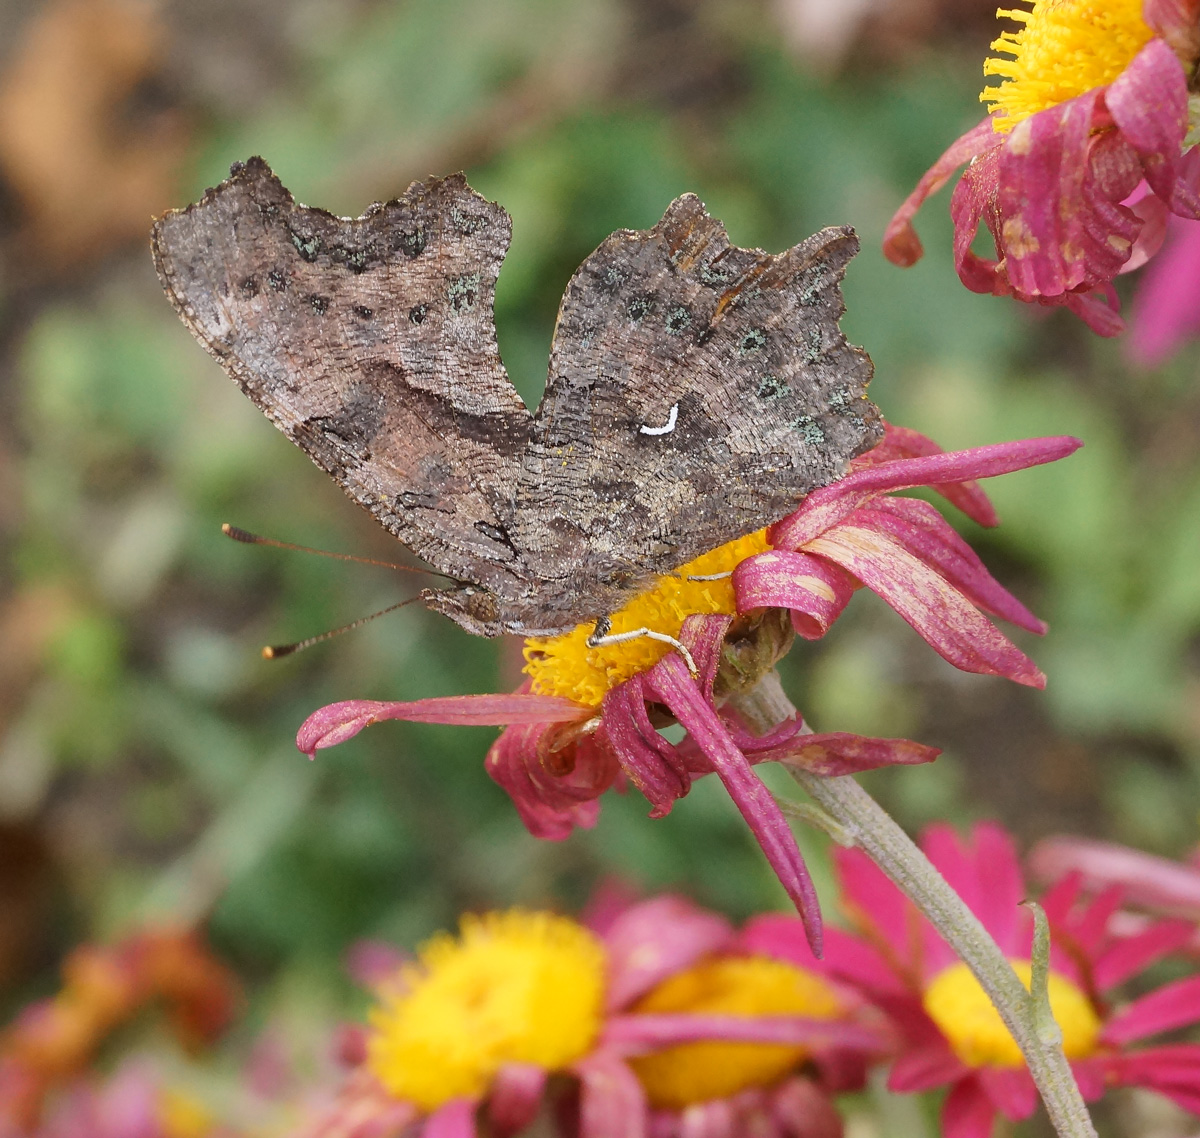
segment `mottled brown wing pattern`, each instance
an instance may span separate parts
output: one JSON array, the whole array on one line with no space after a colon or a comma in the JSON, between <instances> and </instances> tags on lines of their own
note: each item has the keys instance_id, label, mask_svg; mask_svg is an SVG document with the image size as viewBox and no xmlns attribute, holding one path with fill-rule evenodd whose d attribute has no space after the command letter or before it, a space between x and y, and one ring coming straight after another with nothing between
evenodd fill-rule
<instances>
[{"instance_id":1,"label":"mottled brown wing pattern","mask_svg":"<svg viewBox=\"0 0 1200 1138\"><path fill-rule=\"evenodd\" d=\"M508 380L496 344L492 304L495 282L510 239L511 222L504 210L472 192L461 175L413 184L398 201L374 206L360 219L349 220L297 204L261 159L251 159L197 204L159 219L152 235L155 260L163 285L188 327L272 421L396 536L440 572L506 593L512 591L513 549L495 536L507 525L520 456L530 437L530 415Z\"/></svg>"},{"instance_id":2,"label":"mottled brown wing pattern","mask_svg":"<svg viewBox=\"0 0 1200 1138\"><path fill-rule=\"evenodd\" d=\"M494 287L512 228L506 212L472 192L461 175L412 184L404 196L350 220L297 204L261 159L251 159L196 204L157 221L152 242L160 279L186 324L257 405L352 497L434 568L456 579L456 588L422 594L427 604L478 634L557 632L615 610L645 581L787 514L810 489L833 480L879 436L878 412L864 397L871 361L839 332L841 273L858 246L851 230L828 229L779 256L735 248L693 195L678 198L653 230L613 234L571 280L560 310L545 399L532 417L507 379L497 348L493 311Z\"/></svg>"},{"instance_id":3,"label":"mottled brown wing pattern","mask_svg":"<svg viewBox=\"0 0 1200 1138\"><path fill-rule=\"evenodd\" d=\"M518 520L540 524L519 530L522 547L538 547L564 572L567 587L581 576L612 582L614 594L788 514L810 490L840 477L851 459L880 438L879 412L865 397L872 369L868 355L847 343L837 324L844 309L839 284L858 243L851 229L827 229L779 256L736 248L692 194L674 201L661 222L650 231L614 233L580 268L566 290L555 335L547 392L536 417L535 437L518 486ZM554 589L543 588L543 610L550 612ZM586 563L572 563L575 550L585 551Z\"/></svg>"}]
</instances>

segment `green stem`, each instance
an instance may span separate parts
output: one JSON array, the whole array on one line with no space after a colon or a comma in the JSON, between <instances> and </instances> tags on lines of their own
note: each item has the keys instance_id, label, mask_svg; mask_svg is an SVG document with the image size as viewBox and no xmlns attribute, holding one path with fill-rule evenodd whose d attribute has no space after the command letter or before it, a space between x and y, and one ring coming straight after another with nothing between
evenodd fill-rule
<instances>
[{"instance_id":1,"label":"green stem","mask_svg":"<svg viewBox=\"0 0 1200 1138\"><path fill-rule=\"evenodd\" d=\"M1061 1046L1039 1028L1035 1002L985 928L905 832L851 776L823 778L792 764L783 765L823 812L829 815L904 893L915 904L970 969L995 1006L1021 1050L1059 1138L1098 1138ZM798 712L781 688L777 673L767 673L754 689L731 699L752 729L762 734Z\"/></svg>"}]
</instances>

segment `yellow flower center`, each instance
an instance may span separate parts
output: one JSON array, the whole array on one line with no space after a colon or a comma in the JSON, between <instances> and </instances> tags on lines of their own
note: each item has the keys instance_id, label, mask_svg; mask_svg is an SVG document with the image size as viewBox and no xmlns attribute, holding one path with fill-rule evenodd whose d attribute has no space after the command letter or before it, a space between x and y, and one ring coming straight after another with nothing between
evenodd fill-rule
<instances>
[{"instance_id":1,"label":"yellow flower center","mask_svg":"<svg viewBox=\"0 0 1200 1138\"><path fill-rule=\"evenodd\" d=\"M566 697L592 707L599 706L609 689L654 666L672 649L670 645L644 636L628 641L591 648L586 643L595 626L588 622L556 638L529 638L524 645L525 671L531 676L533 689L536 693ZM769 549L764 530L728 543L681 567L675 574L660 578L655 586L638 595L611 617L611 636L643 628L677 638L687 616L697 614L736 613L734 590L729 577L704 581L687 579L731 572L742 560Z\"/></svg>"},{"instance_id":2,"label":"yellow flower center","mask_svg":"<svg viewBox=\"0 0 1200 1138\"><path fill-rule=\"evenodd\" d=\"M846 1012L835 992L820 977L797 967L765 957L716 959L672 976L641 1000L633 1011L643 1013L704 1013L751 1017L793 1015L830 1021ZM726 1097L748 1088L770 1085L784 1076L808 1055L803 1046L730 1042L702 1042L684 1044L629 1060L653 1107L678 1110L694 1103Z\"/></svg>"},{"instance_id":3,"label":"yellow flower center","mask_svg":"<svg viewBox=\"0 0 1200 1138\"><path fill-rule=\"evenodd\" d=\"M969 1067L1021 1067L1025 1061L1019 1048L988 997L965 964L960 962L949 966L937 975L924 993L923 1002L926 1011L942 1032L961 1061ZM1101 1024L1093 1006L1082 990L1062 974L1051 972L1048 978L1048 992L1052 1012L1062 1031L1064 1052L1069 1059L1084 1059L1095 1051ZM1012 967L1027 989L1031 982L1031 965L1028 961L1012 960Z\"/></svg>"},{"instance_id":4,"label":"yellow flower center","mask_svg":"<svg viewBox=\"0 0 1200 1138\"><path fill-rule=\"evenodd\" d=\"M396 992L372 1013L367 1063L387 1091L429 1112L455 1097L482 1097L501 1064L518 1061L557 1071L587 1053L601 1028L607 955L601 943L581 925L550 913L514 910L463 917L458 938L442 932L421 947L418 961L401 969Z\"/></svg>"},{"instance_id":5,"label":"yellow flower center","mask_svg":"<svg viewBox=\"0 0 1200 1138\"><path fill-rule=\"evenodd\" d=\"M1154 34L1142 17L1142 0L1033 0L1031 10L999 10L996 14L1024 25L1016 32L1004 31L990 47L1012 59L990 57L984 63L984 75L1003 77L999 86L986 87L980 97L997 116L993 129L1002 134L1027 117L1115 80Z\"/></svg>"},{"instance_id":6,"label":"yellow flower center","mask_svg":"<svg viewBox=\"0 0 1200 1138\"><path fill-rule=\"evenodd\" d=\"M159 1094L158 1111L158 1121L165 1138L205 1138L216 1126L216 1119L200 1100L185 1092L174 1089L165 1089Z\"/></svg>"}]
</instances>

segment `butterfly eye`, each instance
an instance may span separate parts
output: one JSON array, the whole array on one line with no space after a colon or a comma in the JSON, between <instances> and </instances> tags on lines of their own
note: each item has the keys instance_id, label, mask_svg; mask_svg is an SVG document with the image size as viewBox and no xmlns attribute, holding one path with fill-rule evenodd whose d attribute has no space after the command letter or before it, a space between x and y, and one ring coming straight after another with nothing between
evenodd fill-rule
<instances>
[{"instance_id":1,"label":"butterfly eye","mask_svg":"<svg viewBox=\"0 0 1200 1138\"><path fill-rule=\"evenodd\" d=\"M691 314L687 308L680 306L671 311L666 318L665 325L668 332L672 334L679 334L691 326L692 318Z\"/></svg>"},{"instance_id":2,"label":"butterfly eye","mask_svg":"<svg viewBox=\"0 0 1200 1138\"><path fill-rule=\"evenodd\" d=\"M764 331L754 327L743 336L739 344L739 352L743 355L750 355L760 351L767 345L767 338Z\"/></svg>"}]
</instances>

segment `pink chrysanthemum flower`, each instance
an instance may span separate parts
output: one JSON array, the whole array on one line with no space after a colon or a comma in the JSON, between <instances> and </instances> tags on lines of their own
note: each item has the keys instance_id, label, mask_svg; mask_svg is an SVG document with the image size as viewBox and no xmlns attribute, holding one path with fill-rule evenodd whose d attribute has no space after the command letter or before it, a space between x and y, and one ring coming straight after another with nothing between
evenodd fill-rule
<instances>
[{"instance_id":1,"label":"pink chrysanthemum flower","mask_svg":"<svg viewBox=\"0 0 1200 1138\"><path fill-rule=\"evenodd\" d=\"M1168 216L1200 218L1200 163L1189 133L1189 107L1200 49L1200 4L1195 0L1032 0L1032 8L998 12L1022 25L1017 32L1004 32L992 47L1004 57L988 59L984 74L1002 77L1001 85L986 88L980 98L993 106L990 116L952 144L929 170L893 218L884 236L884 252L894 263L908 267L923 254L911 221L922 203L964 163L969 163L951 198L955 266L968 289L1046 305L1066 305L1103 336L1124 330L1111 281L1154 256L1162 242ZM997 246L997 260L981 258L970 249L982 219Z\"/></svg>"},{"instance_id":2,"label":"pink chrysanthemum flower","mask_svg":"<svg viewBox=\"0 0 1200 1138\"><path fill-rule=\"evenodd\" d=\"M752 923L739 934L722 918L677 897L661 896L629 906L602 904L584 924L547 912L511 911L464 919L459 936L441 935L423 947L417 959L375 981L379 1000L360 1045L357 1065L336 1100L304 1133L304 1138L413 1132L424 1138L473 1138L479 1118L494 1138L516 1135L542 1116L551 1132L587 1138L668 1138L725 1134L759 1121L780 1138L837 1138L842 1128L830 1093L859 1086L868 1062L886 1053L890 1031L855 994L829 978L817 960L775 957Z\"/></svg>"},{"instance_id":3,"label":"pink chrysanthemum flower","mask_svg":"<svg viewBox=\"0 0 1200 1138\"><path fill-rule=\"evenodd\" d=\"M928 762L939 752L907 740L872 739L844 733L812 734L799 717L758 738L723 704L730 685L755 681L786 648L789 623L807 637L822 636L860 585L876 591L938 651L958 667L1041 687L1045 677L978 610L982 608L1039 633L1044 626L993 579L959 535L926 502L885 497L890 491L931 485L982 524L995 524L995 513L974 480L1049 462L1075 451L1079 441L1064 437L1023 441L946 454L919 433L889 426L884 442L859 460L845 479L810 494L798 511L765 532L736 540L666 577L611 618L614 632L642 628L682 642L696 668L662 638L589 646L590 623L555 639L526 642L529 682L518 693L427 699L410 703L347 700L318 710L301 727L296 744L306 754L342 742L374 722L391 719L507 727L486 758L487 772L509 793L531 834L552 841L596 822L600 794L631 781L651 803L653 817L665 815L697 778L713 772L721 779L807 925L814 950L820 951L819 910L812 885L785 816L751 766L765 761L786 761L830 777L890 764ZM673 718L688 734L680 744L669 743L656 729Z\"/></svg>"},{"instance_id":4,"label":"pink chrysanthemum flower","mask_svg":"<svg viewBox=\"0 0 1200 1138\"><path fill-rule=\"evenodd\" d=\"M890 1074L889 1087L896 1092L918 1092L948 1085L942 1120L944 1138L989 1138L996 1113L1014 1121L1030 1116L1037 1102L1036 1090L1017 1045L976 980L919 912L863 854L838 850L838 868L848 912L860 936L829 930L832 973L856 986L894 1019L906 1042ZM1120 900L1112 890L1089 903L1080 903L1077 875L1058 884L1042 900L1051 928L1049 1003L1063 1034L1063 1048L1085 1098L1093 1101L1111 1086L1140 1086L1159 1091L1189 1111L1200 1112L1200 1045L1176 1043L1133 1048L1144 1039L1200 1022L1200 977L1188 977L1123 1004L1114 993L1120 985L1181 946L1191 933L1187 922L1172 920L1150 923L1134 938L1114 938L1107 930L1108 918ZM1032 917L1020 904L1027 894L1012 840L1000 827L982 823L964 844L947 825L929 827L921 843L927 855L985 926L1028 986L1031 977Z\"/></svg>"}]
</instances>

